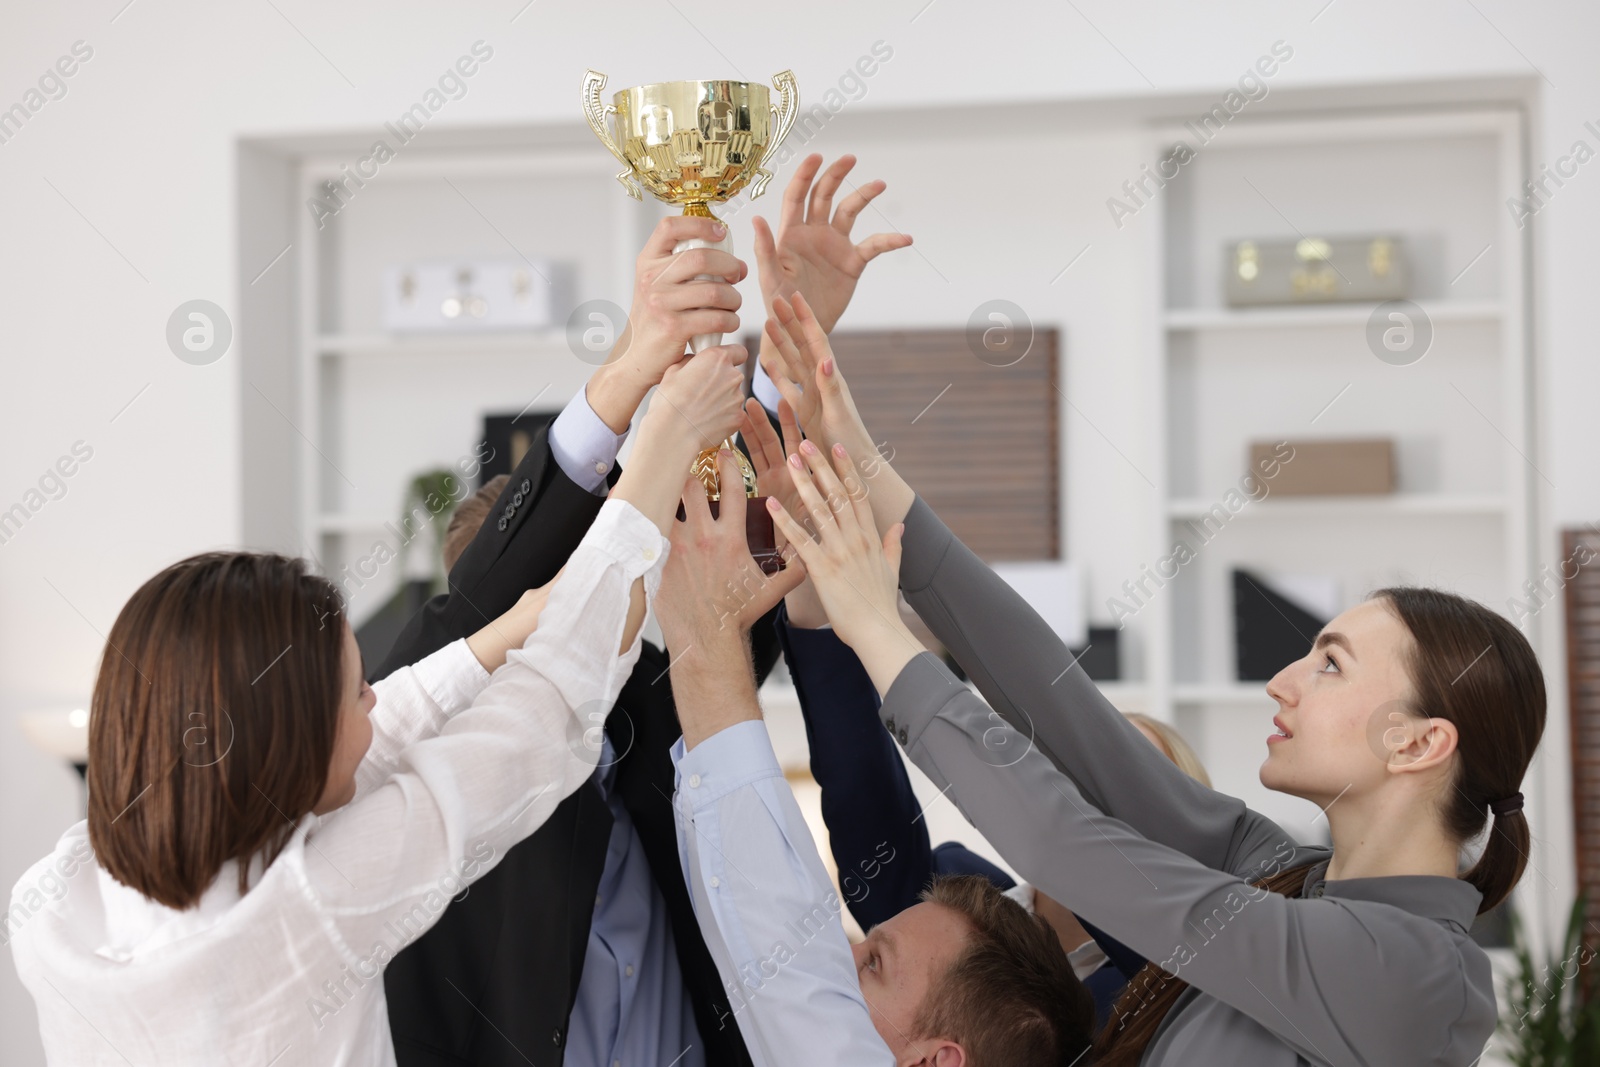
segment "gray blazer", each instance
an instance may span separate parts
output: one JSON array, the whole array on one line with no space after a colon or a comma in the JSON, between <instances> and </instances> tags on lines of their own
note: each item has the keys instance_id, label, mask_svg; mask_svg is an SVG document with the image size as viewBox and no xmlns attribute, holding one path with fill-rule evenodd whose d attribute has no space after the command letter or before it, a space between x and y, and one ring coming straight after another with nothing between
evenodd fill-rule
<instances>
[{"instance_id":1,"label":"gray blazer","mask_svg":"<svg viewBox=\"0 0 1600 1067\"><path fill-rule=\"evenodd\" d=\"M900 582L910 604L968 672L988 702L987 706L928 652L911 661L886 693L879 715L913 761L938 785L1026 880L1189 984L1143 1056L1144 1065L1287 1067L1298 1064L1470 1067L1496 1026L1496 1005L1488 957L1468 936L1482 895L1465 880L1429 876L1325 880L1329 849L1299 845L1268 818L1186 777L1099 693L1046 623L1003 581L971 553L918 497L907 518ZM1248 885L1253 879L1314 863L1300 898L1291 899Z\"/></svg>"}]
</instances>

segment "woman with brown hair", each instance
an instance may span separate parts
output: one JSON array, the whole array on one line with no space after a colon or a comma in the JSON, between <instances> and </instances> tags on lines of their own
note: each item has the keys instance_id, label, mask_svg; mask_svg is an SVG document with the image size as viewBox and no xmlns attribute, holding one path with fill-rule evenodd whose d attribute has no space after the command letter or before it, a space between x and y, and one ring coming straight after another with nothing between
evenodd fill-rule
<instances>
[{"instance_id":1,"label":"woman with brown hair","mask_svg":"<svg viewBox=\"0 0 1600 1067\"><path fill-rule=\"evenodd\" d=\"M639 632L659 580L685 471L699 449L733 431L741 415L743 348L712 348L669 369L641 426L635 457L561 575L474 634L369 687L336 588L295 559L254 553L208 553L176 563L142 585L111 628L92 699L88 774L90 814L16 885L12 914L25 917L11 938L18 973L37 1003L46 1055L56 1064L394 1064L381 972L388 962L592 774L600 750L585 737L595 714L609 710L640 652Z\"/></svg>"},{"instance_id":2,"label":"woman with brown hair","mask_svg":"<svg viewBox=\"0 0 1600 1067\"><path fill-rule=\"evenodd\" d=\"M792 458L793 509L808 519L816 540L779 506L779 528L796 546L841 638L854 648L884 699L879 715L908 753L1028 881L1153 961L1127 990L1097 1044L1099 1064L1431 1064L1464 1067L1477 1061L1494 1028L1497 1010L1488 958L1468 935L1474 916L1506 899L1524 872L1530 840L1519 787L1545 725L1545 690L1539 664L1522 633L1494 611L1444 591L1384 588L1330 622L1304 657L1282 669L1266 688L1279 707L1260 774L1264 785L1317 803L1329 820L1332 848L1301 846L1265 817L1189 778L1139 735L1085 676L1045 622L968 550L875 452L821 331L800 298L767 325L776 359L768 367L810 438ZM988 698L987 706L917 644L896 611L897 586ZM1463 870L1462 855L1488 826L1482 852Z\"/></svg>"}]
</instances>

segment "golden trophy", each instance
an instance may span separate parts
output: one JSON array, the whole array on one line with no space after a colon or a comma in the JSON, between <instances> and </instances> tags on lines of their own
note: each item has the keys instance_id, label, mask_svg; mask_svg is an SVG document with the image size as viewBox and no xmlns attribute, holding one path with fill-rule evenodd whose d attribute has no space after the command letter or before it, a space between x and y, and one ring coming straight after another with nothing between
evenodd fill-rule
<instances>
[{"instance_id":1,"label":"golden trophy","mask_svg":"<svg viewBox=\"0 0 1600 1067\"><path fill-rule=\"evenodd\" d=\"M773 175L761 165L772 156L792 126L798 110L798 94L791 71L783 71L772 78L779 100L773 105L767 85L731 80L662 82L617 91L608 106L600 99L607 77L591 69L584 77L582 104L586 118L599 139L624 166L617 179L634 199L642 199L641 188L667 203L683 205L683 215L713 217L709 204L725 201L749 185L752 199L762 194ZM757 496L756 475L747 458L727 440L720 447L732 450L740 466L747 507L747 534L752 554L765 574L784 568L764 498ZM718 447L701 451L690 471L705 487L714 515L721 492L716 459ZM696 239L679 242L674 252L706 247L732 252L731 235L716 243ZM690 346L695 353L722 343L720 333L694 336Z\"/></svg>"}]
</instances>

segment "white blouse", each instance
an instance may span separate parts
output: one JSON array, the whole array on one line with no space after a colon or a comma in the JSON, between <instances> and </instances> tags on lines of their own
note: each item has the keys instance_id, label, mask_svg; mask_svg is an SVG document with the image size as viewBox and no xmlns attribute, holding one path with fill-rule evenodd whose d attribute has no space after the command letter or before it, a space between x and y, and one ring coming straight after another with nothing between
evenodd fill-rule
<instances>
[{"instance_id":1,"label":"white blouse","mask_svg":"<svg viewBox=\"0 0 1600 1067\"><path fill-rule=\"evenodd\" d=\"M302 817L287 847L240 897L235 863L226 865L195 908L177 912L113 880L92 858L85 822L76 825L17 883L4 927L20 978L36 1001L47 1059L56 1065L394 1065L381 971L394 955L434 923L454 896L494 866L591 775L600 751L584 735L618 695L640 653L639 639L618 656L633 581L643 575L652 602L670 543L631 504L609 499L552 591L535 632L491 678L461 640L377 683L372 746L358 770L356 799L327 815Z\"/></svg>"}]
</instances>

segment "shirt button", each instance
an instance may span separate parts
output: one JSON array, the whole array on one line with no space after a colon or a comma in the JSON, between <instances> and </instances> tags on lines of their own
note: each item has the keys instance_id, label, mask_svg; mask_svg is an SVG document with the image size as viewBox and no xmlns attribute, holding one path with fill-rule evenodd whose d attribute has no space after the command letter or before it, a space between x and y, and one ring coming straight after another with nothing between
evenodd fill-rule
<instances>
[{"instance_id":1,"label":"shirt button","mask_svg":"<svg viewBox=\"0 0 1600 1067\"><path fill-rule=\"evenodd\" d=\"M712 888L716 888L720 886L720 879L716 876L712 875L708 881L708 885Z\"/></svg>"},{"instance_id":2,"label":"shirt button","mask_svg":"<svg viewBox=\"0 0 1600 1067\"><path fill-rule=\"evenodd\" d=\"M627 965L625 969L625 976L632 978L635 972L635 969L633 965Z\"/></svg>"},{"instance_id":3,"label":"shirt button","mask_svg":"<svg viewBox=\"0 0 1600 1067\"><path fill-rule=\"evenodd\" d=\"M656 557L656 550L653 548L647 548L643 550L643 558L647 561L653 561Z\"/></svg>"},{"instance_id":4,"label":"shirt button","mask_svg":"<svg viewBox=\"0 0 1600 1067\"><path fill-rule=\"evenodd\" d=\"M609 464L602 462L596 462L594 466L595 472L602 475L608 472L609 468Z\"/></svg>"},{"instance_id":5,"label":"shirt button","mask_svg":"<svg viewBox=\"0 0 1600 1067\"><path fill-rule=\"evenodd\" d=\"M697 774L693 774L688 778L688 783L691 788L698 788L701 783L701 777Z\"/></svg>"}]
</instances>

